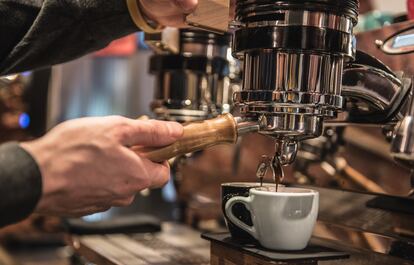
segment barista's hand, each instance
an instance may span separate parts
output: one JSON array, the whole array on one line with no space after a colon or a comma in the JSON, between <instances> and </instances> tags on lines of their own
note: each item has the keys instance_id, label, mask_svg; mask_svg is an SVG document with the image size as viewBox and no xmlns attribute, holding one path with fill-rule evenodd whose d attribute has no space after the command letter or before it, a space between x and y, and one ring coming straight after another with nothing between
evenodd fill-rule
<instances>
[{"instance_id":1,"label":"barista's hand","mask_svg":"<svg viewBox=\"0 0 414 265\"><path fill-rule=\"evenodd\" d=\"M132 202L136 193L141 190L150 187L158 187L163 185L169 180L169 168L167 163L157 164L139 156L128 148L132 146L162 146L170 144L183 135L183 127L178 123L155 121L138 121L116 116L99 118L84 118L63 123L38 140L21 144L37 161L43 176L43 192L42 197L36 209L36 213L67 216L79 216L106 210L112 206L126 206Z\"/></svg>"},{"instance_id":2,"label":"barista's hand","mask_svg":"<svg viewBox=\"0 0 414 265\"><path fill-rule=\"evenodd\" d=\"M197 6L198 0L136 0L139 1L143 11L147 17L157 22L162 25L166 26L175 27L185 27L185 16L193 12Z\"/></svg>"}]
</instances>

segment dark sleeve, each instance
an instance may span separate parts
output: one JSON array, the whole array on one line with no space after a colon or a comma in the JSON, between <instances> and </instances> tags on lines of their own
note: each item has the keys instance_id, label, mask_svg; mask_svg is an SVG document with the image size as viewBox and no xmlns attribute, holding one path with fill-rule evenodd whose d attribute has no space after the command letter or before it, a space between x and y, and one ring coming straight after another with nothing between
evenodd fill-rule
<instances>
[{"instance_id":1,"label":"dark sleeve","mask_svg":"<svg viewBox=\"0 0 414 265\"><path fill-rule=\"evenodd\" d=\"M93 51L103 48L113 40L132 33L138 30L130 17L125 0L0 0L0 75L10 74L52 65L72 60Z\"/></svg>"},{"instance_id":2,"label":"dark sleeve","mask_svg":"<svg viewBox=\"0 0 414 265\"><path fill-rule=\"evenodd\" d=\"M40 171L34 159L23 149L16 143L8 143L0 146L0 227L20 221L29 216L36 206L42 194L42 179Z\"/></svg>"}]
</instances>

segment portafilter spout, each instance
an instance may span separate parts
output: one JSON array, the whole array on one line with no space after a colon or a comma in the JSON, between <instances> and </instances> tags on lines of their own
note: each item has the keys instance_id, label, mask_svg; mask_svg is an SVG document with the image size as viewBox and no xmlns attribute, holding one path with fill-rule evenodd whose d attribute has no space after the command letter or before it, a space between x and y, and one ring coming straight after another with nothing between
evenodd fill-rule
<instances>
[{"instance_id":1,"label":"portafilter spout","mask_svg":"<svg viewBox=\"0 0 414 265\"><path fill-rule=\"evenodd\" d=\"M145 150L138 148L131 148L136 152L141 155L154 162L162 162L170 159L174 157L202 150L216 145L225 144L234 144L240 136L249 133L258 132L260 129L260 121L249 121L235 118L230 114L224 114L213 119L201 121L191 122L184 125L184 131L183 135L179 140L172 144L164 147L149 150Z\"/></svg>"}]
</instances>

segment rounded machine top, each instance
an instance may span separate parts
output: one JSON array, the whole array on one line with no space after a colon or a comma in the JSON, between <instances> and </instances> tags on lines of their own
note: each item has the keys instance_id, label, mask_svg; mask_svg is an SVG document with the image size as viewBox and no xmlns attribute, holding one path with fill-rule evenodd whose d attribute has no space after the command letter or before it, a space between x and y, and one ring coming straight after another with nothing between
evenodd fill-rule
<instances>
[{"instance_id":1,"label":"rounded machine top","mask_svg":"<svg viewBox=\"0 0 414 265\"><path fill-rule=\"evenodd\" d=\"M257 21L265 19L272 11L289 10L321 11L331 13L342 16L347 16L351 18L354 24L356 24L358 19L359 0L238 0L236 8L236 19L242 22L248 22Z\"/></svg>"}]
</instances>

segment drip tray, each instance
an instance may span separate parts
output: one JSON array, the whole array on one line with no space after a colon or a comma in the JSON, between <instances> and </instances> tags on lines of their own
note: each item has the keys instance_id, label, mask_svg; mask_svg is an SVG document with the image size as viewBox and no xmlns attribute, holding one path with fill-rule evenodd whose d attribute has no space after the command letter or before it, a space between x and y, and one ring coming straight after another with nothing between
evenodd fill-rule
<instances>
[{"instance_id":1,"label":"drip tray","mask_svg":"<svg viewBox=\"0 0 414 265\"><path fill-rule=\"evenodd\" d=\"M232 238L228 232L224 232L222 233L206 233L202 235L202 238L207 240L214 244L230 248L240 253L250 255L262 260L270 262L297 263L316 263L319 261L346 259L350 257L348 253L325 247L310 243L306 249L299 251L277 251L271 250L252 244L244 244Z\"/></svg>"}]
</instances>

